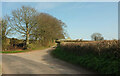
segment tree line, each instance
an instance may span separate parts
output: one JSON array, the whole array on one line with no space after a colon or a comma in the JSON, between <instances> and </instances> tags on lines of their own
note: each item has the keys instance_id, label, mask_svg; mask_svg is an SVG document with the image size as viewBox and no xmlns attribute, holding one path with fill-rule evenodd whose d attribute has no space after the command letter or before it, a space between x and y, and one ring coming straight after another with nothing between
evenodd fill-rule
<instances>
[{"instance_id":1,"label":"tree line","mask_svg":"<svg viewBox=\"0 0 120 76\"><path fill-rule=\"evenodd\" d=\"M7 38L12 35L17 34L16 36L16 38L18 34L21 38L23 38L25 43L25 47L26 49L28 48L30 44L30 40L34 42L31 44L35 44L38 43L44 46L48 46L46 45L53 43L55 39L62 39L60 38L64 39L67 34L66 33L64 28L66 27L65 23L49 14L45 13L39 13L38 11L31 7L22 6L22 7L12 11L12 13L9 17L8 15L2 18L1 24L2 32L2 42L3 46L6 45Z\"/></svg>"}]
</instances>

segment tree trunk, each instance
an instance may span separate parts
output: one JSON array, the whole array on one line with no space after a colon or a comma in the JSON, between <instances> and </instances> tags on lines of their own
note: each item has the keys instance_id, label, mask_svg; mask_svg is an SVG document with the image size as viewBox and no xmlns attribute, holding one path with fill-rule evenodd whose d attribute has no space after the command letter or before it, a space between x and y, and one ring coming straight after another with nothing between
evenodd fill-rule
<instances>
[{"instance_id":1,"label":"tree trunk","mask_svg":"<svg viewBox=\"0 0 120 76\"><path fill-rule=\"evenodd\" d=\"M26 39L26 45L30 44L29 43L29 34L27 34Z\"/></svg>"},{"instance_id":2,"label":"tree trunk","mask_svg":"<svg viewBox=\"0 0 120 76\"><path fill-rule=\"evenodd\" d=\"M28 24L26 24L26 30L27 28L26 33L26 49L28 47L29 43L29 34L28 30L29 32L28 28Z\"/></svg>"}]
</instances>

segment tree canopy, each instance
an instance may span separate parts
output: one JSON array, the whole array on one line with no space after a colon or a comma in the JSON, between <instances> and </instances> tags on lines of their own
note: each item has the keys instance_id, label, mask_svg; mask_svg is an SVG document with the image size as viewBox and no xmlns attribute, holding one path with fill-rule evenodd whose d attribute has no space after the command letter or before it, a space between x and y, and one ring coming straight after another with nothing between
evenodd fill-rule
<instances>
[{"instance_id":1,"label":"tree canopy","mask_svg":"<svg viewBox=\"0 0 120 76\"><path fill-rule=\"evenodd\" d=\"M93 33L91 36L92 40L98 41L99 40L104 40L104 37L103 39L102 34L98 33Z\"/></svg>"},{"instance_id":2,"label":"tree canopy","mask_svg":"<svg viewBox=\"0 0 120 76\"><path fill-rule=\"evenodd\" d=\"M36 28L35 26L34 29L32 31L32 36L31 34L32 38L33 38L37 40L46 41L54 41L52 40L63 38L64 40L65 36L64 38L65 31L64 33L65 22L64 24L61 20L59 20L56 18L46 13L39 13L41 14L37 15L35 19L37 20L35 20L37 24Z\"/></svg>"}]
</instances>

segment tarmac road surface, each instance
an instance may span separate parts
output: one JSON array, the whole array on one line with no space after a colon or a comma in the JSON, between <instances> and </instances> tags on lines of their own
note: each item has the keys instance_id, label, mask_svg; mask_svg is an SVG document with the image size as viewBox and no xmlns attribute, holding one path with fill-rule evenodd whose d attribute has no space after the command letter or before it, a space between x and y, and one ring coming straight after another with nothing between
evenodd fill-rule
<instances>
[{"instance_id":1,"label":"tarmac road surface","mask_svg":"<svg viewBox=\"0 0 120 76\"><path fill-rule=\"evenodd\" d=\"M5 74L94 74L94 73L88 70L81 67L78 67L68 63L52 57L50 54L50 52L55 48L50 48L43 50L39 50L28 52L22 53L6 54L2 54L2 73Z\"/></svg>"}]
</instances>

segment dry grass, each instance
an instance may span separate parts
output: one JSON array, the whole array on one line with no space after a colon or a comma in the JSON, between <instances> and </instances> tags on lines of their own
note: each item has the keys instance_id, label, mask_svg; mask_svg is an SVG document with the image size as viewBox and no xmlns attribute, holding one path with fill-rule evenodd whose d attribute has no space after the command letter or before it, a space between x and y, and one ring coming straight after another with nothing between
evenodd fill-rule
<instances>
[{"instance_id":1,"label":"dry grass","mask_svg":"<svg viewBox=\"0 0 120 76\"><path fill-rule=\"evenodd\" d=\"M64 42L60 43L60 48L61 48L66 51L70 52L75 53L78 55L81 55L85 53L91 53L91 52L96 54L99 55L106 53L113 54L117 56L117 58L120 54L120 50L119 52L120 47L119 44L120 42L117 40L106 40L102 41L96 41L82 42Z\"/></svg>"},{"instance_id":2,"label":"dry grass","mask_svg":"<svg viewBox=\"0 0 120 76\"><path fill-rule=\"evenodd\" d=\"M120 42L116 40L105 40L103 41L89 41L83 42L85 41L77 42L61 42L59 46L53 51L53 55L58 58L71 63L74 64L88 68L96 71L102 74L115 74L115 76L120 76L120 49L119 51L120 47Z\"/></svg>"}]
</instances>

